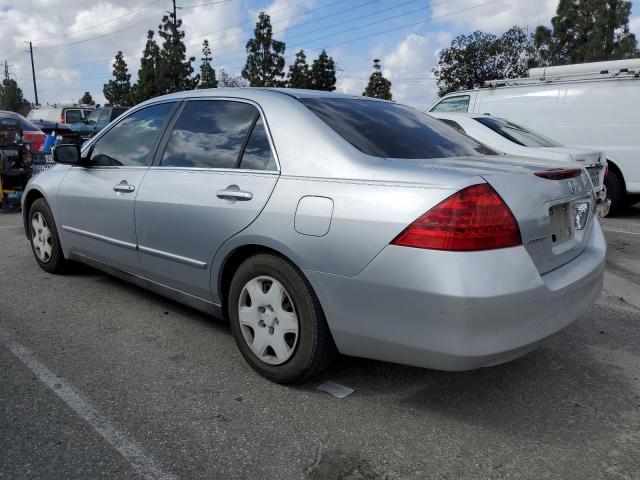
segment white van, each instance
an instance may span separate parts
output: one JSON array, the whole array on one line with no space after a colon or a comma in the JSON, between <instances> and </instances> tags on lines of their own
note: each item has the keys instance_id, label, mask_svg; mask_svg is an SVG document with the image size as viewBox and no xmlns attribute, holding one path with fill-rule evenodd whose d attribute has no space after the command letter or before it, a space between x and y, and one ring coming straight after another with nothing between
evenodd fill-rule
<instances>
[{"instance_id":1,"label":"white van","mask_svg":"<svg viewBox=\"0 0 640 480\"><path fill-rule=\"evenodd\" d=\"M627 202L632 203L638 201L640 194L640 59L623 60L529 69L527 78L491 81L481 89L451 93L442 98L430 108L429 112L448 111L481 113L504 117L527 126L568 146L580 147L605 152L608 160L608 173L605 179L607 194L612 202L612 212L618 210Z\"/></svg>"}]
</instances>

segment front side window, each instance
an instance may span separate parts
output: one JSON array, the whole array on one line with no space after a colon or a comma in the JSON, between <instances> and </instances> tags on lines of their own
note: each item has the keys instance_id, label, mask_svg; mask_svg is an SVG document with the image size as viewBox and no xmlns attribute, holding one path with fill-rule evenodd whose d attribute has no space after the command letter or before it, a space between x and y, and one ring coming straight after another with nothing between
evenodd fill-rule
<instances>
[{"instance_id":1,"label":"front side window","mask_svg":"<svg viewBox=\"0 0 640 480\"><path fill-rule=\"evenodd\" d=\"M101 110L99 114L99 122L101 122L108 123L109 121L110 114L110 110L108 109L103 109L105 110Z\"/></svg>"},{"instance_id":2,"label":"front side window","mask_svg":"<svg viewBox=\"0 0 640 480\"><path fill-rule=\"evenodd\" d=\"M160 166L173 167L202 168L235 168L246 137L258 114L257 108L247 103L223 100L196 100L187 102L175 125L169 139Z\"/></svg>"},{"instance_id":3,"label":"front side window","mask_svg":"<svg viewBox=\"0 0 640 480\"><path fill-rule=\"evenodd\" d=\"M98 121L99 116L100 112L96 110L97 111L90 112L92 113L88 116L87 121L90 125L91 124L95 125Z\"/></svg>"},{"instance_id":4,"label":"front side window","mask_svg":"<svg viewBox=\"0 0 640 480\"><path fill-rule=\"evenodd\" d=\"M244 169L261 170L268 170L272 171L277 169L276 163L268 139L266 130L261 118L258 117L248 140L241 159L240 168Z\"/></svg>"},{"instance_id":5,"label":"front side window","mask_svg":"<svg viewBox=\"0 0 640 480\"><path fill-rule=\"evenodd\" d=\"M149 164L150 157L162 132L163 125L174 107L174 103L170 102L154 105L140 109L128 116L112 128L93 145L90 163L95 166L144 166Z\"/></svg>"},{"instance_id":6,"label":"front side window","mask_svg":"<svg viewBox=\"0 0 640 480\"><path fill-rule=\"evenodd\" d=\"M81 123L85 120L82 114L82 111L77 109L69 109L65 111L65 116L66 120L65 123L70 124L77 123Z\"/></svg>"},{"instance_id":7,"label":"front side window","mask_svg":"<svg viewBox=\"0 0 640 480\"><path fill-rule=\"evenodd\" d=\"M301 102L344 139L360 151L368 155L385 158L424 159L488 154L493 155L498 153L443 124L438 120L412 108L390 102L344 98L302 98Z\"/></svg>"},{"instance_id":8,"label":"front side window","mask_svg":"<svg viewBox=\"0 0 640 480\"><path fill-rule=\"evenodd\" d=\"M466 95L461 96L457 96L446 98L433 107L430 111L439 112L467 112L470 100L470 96Z\"/></svg>"},{"instance_id":9,"label":"front side window","mask_svg":"<svg viewBox=\"0 0 640 480\"><path fill-rule=\"evenodd\" d=\"M476 117L475 120L507 139L519 145L527 147L558 147L562 145L536 132L530 130L522 126L501 118L491 117Z\"/></svg>"}]
</instances>

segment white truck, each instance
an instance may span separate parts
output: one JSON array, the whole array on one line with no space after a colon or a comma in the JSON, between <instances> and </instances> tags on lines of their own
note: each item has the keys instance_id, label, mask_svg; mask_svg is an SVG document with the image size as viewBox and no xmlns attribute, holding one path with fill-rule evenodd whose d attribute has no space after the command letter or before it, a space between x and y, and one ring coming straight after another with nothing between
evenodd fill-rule
<instances>
[{"instance_id":1,"label":"white truck","mask_svg":"<svg viewBox=\"0 0 640 480\"><path fill-rule=\"evenodd\" d=\"M613 214L626 204L640 201L640 59L621 60L529 69L527 78L489 81L485 87L473 90L450 93L439 100L429 108L429 112L465 112L487 114L506 118L525 125L566 145L606 152L608 167L605 183Z\"/></svg>"}]
</instances>

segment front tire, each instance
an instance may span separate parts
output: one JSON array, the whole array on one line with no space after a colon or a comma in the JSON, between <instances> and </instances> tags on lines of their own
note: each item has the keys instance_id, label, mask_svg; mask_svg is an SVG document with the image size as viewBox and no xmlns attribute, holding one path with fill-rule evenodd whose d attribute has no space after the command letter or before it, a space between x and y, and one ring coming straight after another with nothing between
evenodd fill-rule
<instances>
[{"instance_id":1,"label":"front tire","mask_svg":"<svg viewBox=\"0 0 640 480\"><path fill-rule=\"evenodd\" d=\"M56 225L51 211L45 199L39 198L33 202L29 212L29 225L32 251L37 262L41 268L50 273L61 273L66 265L66 261L63 255Z\"/></svg>"},{"instance_id":2,"label":"front tire","mask_svg":"<svg viewBox=\"0 0 640 480\"><path fill-rule=\"evenodd\" d=\"M607 198L611 200L609 216L619 213L626 205L625 198L626 194L623 181L617 173L610 168L604 179L604 183L607 191Z\"/></svg>"},{"instance_id":3,"label":"front tire","mask_svg":"<svg viewBox=\"0 0 640 480\"><path fill-rule=\"evenodd\" d=\"M228 298L228 305L232 334L243 356L252 368L269 380L280 383L301 382L319 374L327 368L336 356L337 351L318 300L308 281L296 267L281 257L270 254L258 254L244 261L236 271L231 283Z\"/></svg>"}]
</instances>

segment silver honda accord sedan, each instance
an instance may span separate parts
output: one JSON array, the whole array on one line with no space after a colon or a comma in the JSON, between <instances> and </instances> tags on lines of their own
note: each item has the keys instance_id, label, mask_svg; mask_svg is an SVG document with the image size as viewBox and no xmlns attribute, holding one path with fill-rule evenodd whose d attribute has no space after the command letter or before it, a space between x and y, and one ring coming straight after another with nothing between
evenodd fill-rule
<instances>
[{"instance_id":1,"label":"silver honda accord sedan","mask_svg":"<svg viewBox=\"0 0 640 480\"><path fill-rule=\"evenodd\" d=\"M23 197L24 227L36 260L46 272L61 273L69 260L82 262L191 306L228 319L239 350L253 369L276 382L302 381L323 371L338 353L454 372L494 365L519 357L582 315L601 291L606 246L595 212L595 200L588 174L581 168L558 168L521 158L496 162L490 157L496 152L417 110L390 102L333 93L283 89L239 88L184 92L152 99L129 110L81 148L66 144L53 149L57 166L32 178Z\"/></svg>"}]
</instances>

